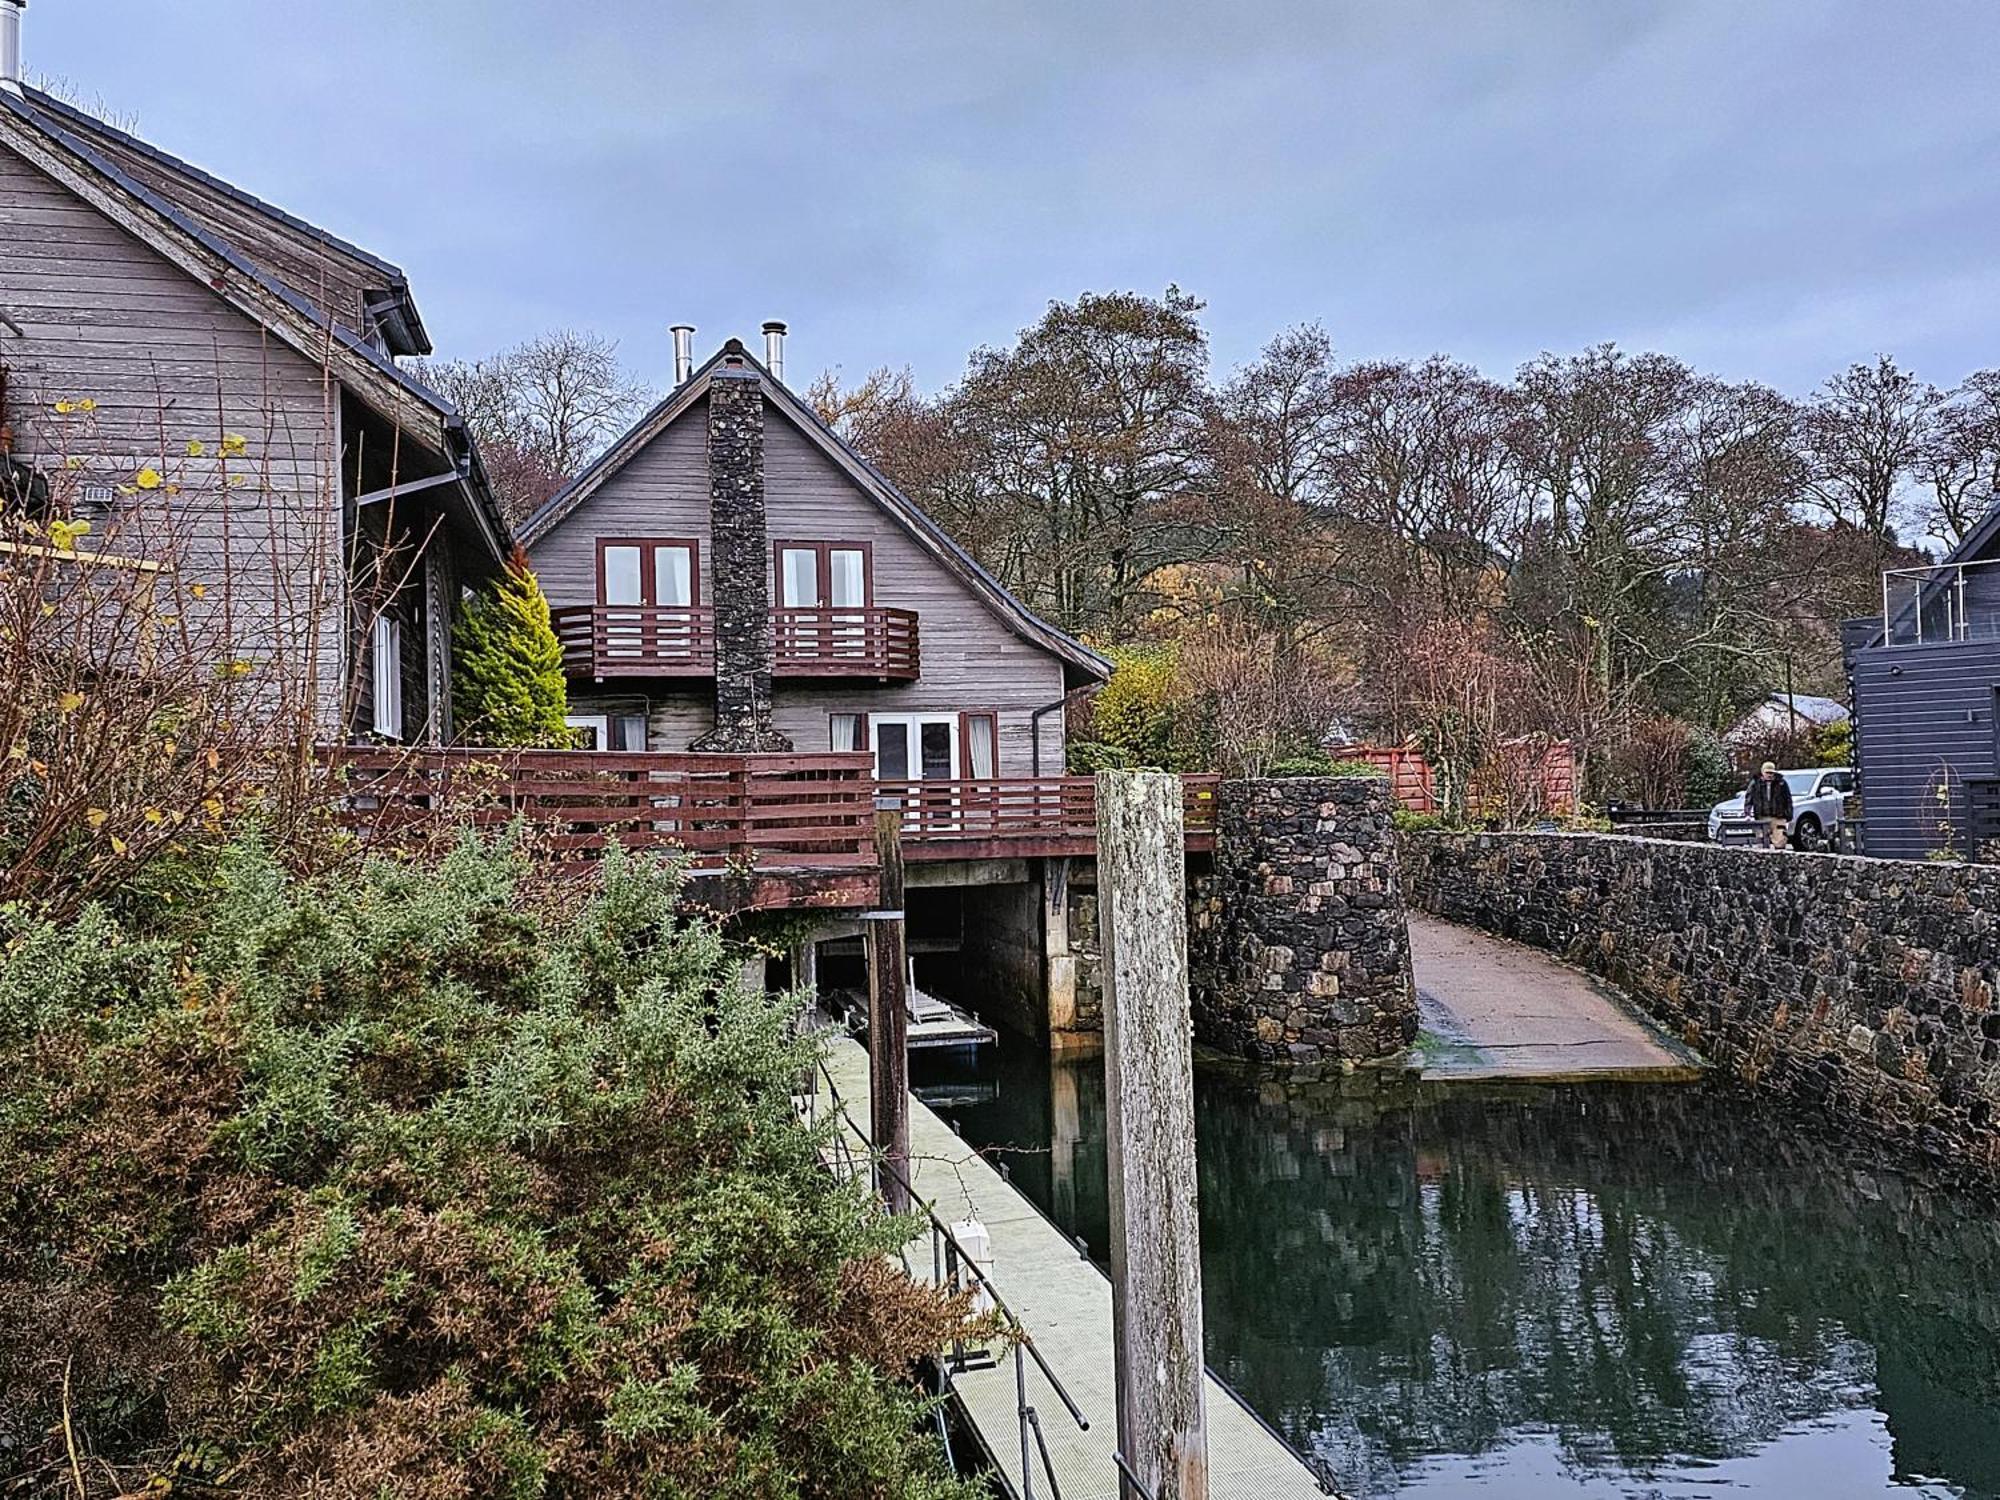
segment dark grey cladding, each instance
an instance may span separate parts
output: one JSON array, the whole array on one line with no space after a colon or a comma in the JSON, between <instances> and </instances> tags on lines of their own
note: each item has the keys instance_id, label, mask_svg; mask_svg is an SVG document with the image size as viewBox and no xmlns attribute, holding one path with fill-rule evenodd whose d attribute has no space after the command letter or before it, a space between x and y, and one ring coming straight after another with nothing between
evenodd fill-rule
<instances>
[{"instance_id":1,"label":"dark grey cladding","mask_svg":"<svg viewBox=\"0 0 2000 1500\"><path fill-rule=\"evenodd\" d=\"M702 752L781 752L793 749L791 741L772 728L772 671L774 662L764 468L764 404L759 376L747 367L732 367L726 362L711 375L707 403L707 457L710 492L710 573L715 639L715 720L714 729L693 741L689 749Z\"/></svg>"}]
</instances>

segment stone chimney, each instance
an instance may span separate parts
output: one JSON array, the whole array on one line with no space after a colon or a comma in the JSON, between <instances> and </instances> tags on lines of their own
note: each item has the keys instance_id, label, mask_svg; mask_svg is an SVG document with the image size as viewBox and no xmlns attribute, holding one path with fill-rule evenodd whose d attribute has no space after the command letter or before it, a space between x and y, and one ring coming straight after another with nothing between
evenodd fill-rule
<instances>
[{"instance_id":1,"label":"stone chimney","mask_svg":"<svg viewBox=\"0 0 2000 1500\"><path fill-rule=\"evenodd\" d=\"M723 360L710 377L707 398L707 454L710 491L710 573L714 623L716 705L714 730L690 743L690 751L715 753L788 752L793 743L772 728L772 676L774 645L770 608L770 555L764 490L763 401L760 378L747 364L743 345L733 338L725 347Z\"/></svg>"}]
</instances>

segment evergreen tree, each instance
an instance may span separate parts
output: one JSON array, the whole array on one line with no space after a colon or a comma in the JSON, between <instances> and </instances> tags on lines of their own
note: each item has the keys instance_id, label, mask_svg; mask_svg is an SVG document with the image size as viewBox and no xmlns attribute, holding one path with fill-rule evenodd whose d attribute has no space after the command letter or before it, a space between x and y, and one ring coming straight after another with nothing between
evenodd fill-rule
<instances>
[{"instance_id":1,"label":"evergreen tree","mask_svg":"<svg viewBox=\"0 0 2000 1500\"><path fill-rule=\"evenodd\" d=\"M457 721L463 738L486 745L568 746L573 733L564 722L567 706L561 647L552 627L549 605L523 550L517 547L497 581L464 604L455 627L453 688Z\"/></svg>"}]
</instances>

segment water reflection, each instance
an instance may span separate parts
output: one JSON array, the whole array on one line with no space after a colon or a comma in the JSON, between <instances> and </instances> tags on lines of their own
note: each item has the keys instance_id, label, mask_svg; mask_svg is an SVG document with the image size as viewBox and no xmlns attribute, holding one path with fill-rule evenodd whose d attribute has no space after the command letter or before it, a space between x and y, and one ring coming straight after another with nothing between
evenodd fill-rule
<instances>
[{"instance_id":1,"label":"water reflection","mask_svg":"<svg viewBox=\"0 0 2000 1500\"><path fill-rule=\"evenodd\" d=\"M1429 1088L1368 1076L1291 1088L1221 1064L1196 1071L1209 1361L1292 1442L1325 1458L1350 1490L1374 1495L1615 1496L1934 1494L2000 1498L2000 1235L1990 1211L1847 1159L1732 1092L1706 1087ZM973 1143L1027 1149L1010 1158L1016 1179L1056 1220L1102 1255L1108 1239L1101 1062L1048 1062L1029 1046L1008 1047L999 1062L998 1098L948 1108Z\"/></svg>"}]
</instances>

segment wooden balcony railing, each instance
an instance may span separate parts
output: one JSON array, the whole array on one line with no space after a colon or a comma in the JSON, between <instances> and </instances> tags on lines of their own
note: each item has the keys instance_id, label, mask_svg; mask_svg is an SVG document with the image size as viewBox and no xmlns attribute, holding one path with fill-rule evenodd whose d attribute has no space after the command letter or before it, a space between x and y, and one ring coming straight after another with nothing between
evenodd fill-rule
<instances>
[{"instance_id":1,"label":"wooden balcony railing","mask_svg":"<svg viewBox=\"0 0 2000 1500\"><path fill-rule=\"evenodd\" d=\"M1096 845L1094 782L1085 777L876 782L866 754L719 755L545 750L407 750L369 748L328 751L349 777L343 819L370 839L396 842L465 824L505 826L518 818L532 828L538 849L588 855L616 842L634 850L683 850L697 872L735 866L818 872L855 872L873 867L872 821L878 805L902 810L906 855L913 861L1093 854ZM1183 777L1186 836L1191 851L1214 847L1216 777Z\"/></svg>"},{"instance_id":2,"label":"wooden balcony railing","mask_svg":"<svg viewBox=\"0 0 2000 1500\"><path fill-rule=\"evenodd\" d=\"M569 676L602 680L618 678L712 676L715 668L714 615L709 607L569 606L551 611ZM908 681L920 675L918 617L913 611L879 607L772 610L775 675L783 677L840 677Z\"/></svg>"},{"instance_id":3,"label":"wooden balcony railing","mask_svg":"<svg viewBox=\"0 0 2000 1500\"><path fill-rule=\"evenodd\" d=\"M551 610L552 623L563 647L565 671L572 676L600 679L624 677L713 676L714 666L713 611L705 608L579 606Z\"/></svg>"},{"instance_id":4,"label":"wooden balcony railing","mask_svg":"<svg viewBox=\"0 0 2000 1500\"><path fill-rule=\"evenodd\" d=\"M370 838L393 842L432 829L465 824L505 826L518 818L533 829L538 848L557 853L598 852L614 841L630 849L684 850L695 870L715 870L731 864L833 871L873 866L874 787L869 757L855 753L757 756L492 749L440 750L367 749L334 751L350 778L343 818Z\"/></svg>"},{"instance_id":5,"label":"wooden balcony railing","mask_svg":"<svg viewBox=\"0 0 2000 1500\"><path fill-rule=\"evenodd\" d=\"M914 611L882 607L779 609L772 611L775 676L871 676L894 680L915 680L919 675L918 617Z\"/></svg>"},{"instance_id":6,"label":"wooden balcony railing","mask_svg":"<svg viewBox=\"0 0 2000 1500\"><path fill-rule=\"evenodd\" d=\"M900 808L904 812L903 834L912 860L1094 853L1096 845L1095 784L1090 777L1057 777L883 782L876 784L877 805ZM1183 776L1184 829L1190 849L1213 848L1216 776Z\"/></svg>"}]
</instances>

